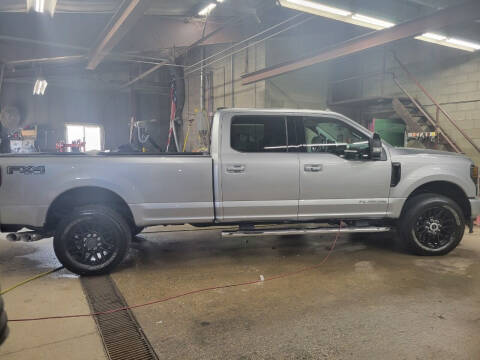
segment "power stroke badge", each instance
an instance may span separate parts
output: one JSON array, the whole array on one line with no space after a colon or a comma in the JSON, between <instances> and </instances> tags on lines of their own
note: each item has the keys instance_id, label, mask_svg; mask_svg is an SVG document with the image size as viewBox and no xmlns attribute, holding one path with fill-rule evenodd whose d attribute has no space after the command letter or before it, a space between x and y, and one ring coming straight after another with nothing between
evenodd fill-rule
<instances>
[{"instance_id":1,"label":"power stroke badge","mask_svg":"<svg viewBox=\"0 0 480 360\"><path fill-rule=\"evenodd\" d=\"M29 175L43 175L45 172L45 166L8 166L7 169L7 174L11 175L16 173L20 174Z\"/></svg>"}]
</instances>

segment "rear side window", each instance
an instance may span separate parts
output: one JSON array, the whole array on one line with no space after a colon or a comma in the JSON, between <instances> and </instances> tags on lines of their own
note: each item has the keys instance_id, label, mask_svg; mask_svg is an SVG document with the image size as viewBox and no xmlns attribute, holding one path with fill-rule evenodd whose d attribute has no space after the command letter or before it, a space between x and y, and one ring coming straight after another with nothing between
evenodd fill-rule
<instances>
[{"instance_id":1,"label":"rear side window","mask_svg":"<svg viewBox=\"0 0 480 360\"><path fill-rule=\"evenodd\" d=\"M254 116L237 116L232 119L231 126L231 147L235 150L242 152L287 152L286 118L279 116Z\"/></svg>"}]
</instances>

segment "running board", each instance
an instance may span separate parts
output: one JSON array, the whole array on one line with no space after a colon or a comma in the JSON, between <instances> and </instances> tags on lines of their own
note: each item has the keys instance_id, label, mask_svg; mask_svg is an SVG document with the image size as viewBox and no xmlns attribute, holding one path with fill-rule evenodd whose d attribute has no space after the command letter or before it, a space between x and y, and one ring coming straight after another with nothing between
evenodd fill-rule
<instances>
[{"instance_id":1,"label":"running board","mask_svg":"<svg viewBox=\"0 0 480 360\"><path fill-rule=\"evenodd\" d=\"M287 229L267 229L263 230L259 229L255 230L222 231L222 237L231 237L254 236L264 236L287 235L321 234L352 233L370 233L387 232L392 229L389 227L347 227L343 228L333 227L326 228L319 228Z\"/></svg>"}]
</instances>

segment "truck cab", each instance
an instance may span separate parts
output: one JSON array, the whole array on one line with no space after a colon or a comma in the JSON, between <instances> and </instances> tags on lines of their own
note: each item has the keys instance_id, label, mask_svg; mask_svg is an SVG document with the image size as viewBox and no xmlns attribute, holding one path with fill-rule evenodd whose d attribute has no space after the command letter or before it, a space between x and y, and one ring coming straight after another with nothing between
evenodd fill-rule
<instances>
[{"instance_id":1,"label":"truck cab","mask_svg":"<svg viewBox=\"0 0 480 360\"><path fill-rule=\"evenodd\" d=\"M387 216L391 173L391 160L387 146L383 145L380 156L372 158L370 145L373 134L353 121L339 114L329 112L297 110L256 110L234 109L217 113L212 134L212 155L217 164L215 189L218 221L272 221L276 220L303 221L342 218L381 218Z\"/></svg>"}]
</instances>

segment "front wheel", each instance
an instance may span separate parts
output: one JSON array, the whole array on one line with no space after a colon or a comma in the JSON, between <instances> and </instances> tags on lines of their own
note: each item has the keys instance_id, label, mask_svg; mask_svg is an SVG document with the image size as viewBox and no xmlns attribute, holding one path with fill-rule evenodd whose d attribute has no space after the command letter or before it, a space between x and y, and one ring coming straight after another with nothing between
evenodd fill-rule
<instances>
[{"instance_id":1,"label":"front wheel","mask_svg":"<svg viewBox=\"0 0 480 360\"><path fill-rule=\"evenodd\" d=\"M59 222L54 238L54 250L59 261L69 270L80 275L97 275L107 273L124 260L130 246L131 236L131 230L124 218L115 211L107 207L96 205L92 205L75 209L72 214L68 215Z\"/></svg>"},{"instance_id":2,"label":"front wheel","mask_svg":"<svg viewBox=\"0 0 480 360\"><path fill-rule=\"evenodd\" d=\"M1 296L0 297L0 345L4 342L8 335L8 330L7 321L8 323L7 315L4 309L4 303Z\"/></svg>"},{"instance_id":3,"label":"front wheel","mask_svg":"<svg viewBox=\"0 0 480 360\"><path fill-rule=\"evenodd\" d=\"M449 198L441 195L430 193L416 196L408 200L399 223L399 234L409 249L414 253L420 255L443 255L448 253L454 249L460 242L464 234L465 226L465 221L463 213L461 209L456 202Z\"/></svg>"}]
</instances>

